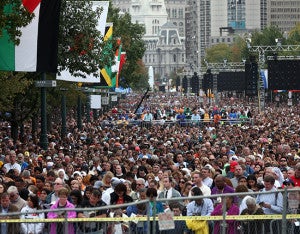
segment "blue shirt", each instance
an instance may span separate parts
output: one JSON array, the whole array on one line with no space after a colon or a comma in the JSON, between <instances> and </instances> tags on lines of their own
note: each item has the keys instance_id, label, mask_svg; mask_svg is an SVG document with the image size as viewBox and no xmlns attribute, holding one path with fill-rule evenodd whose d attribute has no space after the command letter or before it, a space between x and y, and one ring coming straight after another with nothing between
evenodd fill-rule
<instances>
[{"instance_id":1,"label":"blue shirt","mask_svg":"<svg viewBox=\"0 0 300 234\"><path fill-rule=\"evenodd\" d=\"M187 206L187 216L196 216L194 215L201 216L210 216L210 215L213 210L214 209L212 200L207 198L203 198L203 201L201 205L198 205L195 201L189 202Z\"/></svg>"},{"instance_id":2,"label":"blue shirt","mask_svg":"<svg viewBox=\"0 0 300 234\"><path fill-rule=\"evenodd\" d=\"M277 196L276 193L271 193L269 194L258 194L256 199L256 203L258 204L262 202L263 202L267 203L271 205L271 208L266 208L262 207L262 210L263 208L265 214L278 214L282 213L283 209L283 196L281 193L277 193ZM277 191L276 188L273 188L269 191ZM266 191L265 188L260 191L264 192Z\"/></svg>"}]
</instances>

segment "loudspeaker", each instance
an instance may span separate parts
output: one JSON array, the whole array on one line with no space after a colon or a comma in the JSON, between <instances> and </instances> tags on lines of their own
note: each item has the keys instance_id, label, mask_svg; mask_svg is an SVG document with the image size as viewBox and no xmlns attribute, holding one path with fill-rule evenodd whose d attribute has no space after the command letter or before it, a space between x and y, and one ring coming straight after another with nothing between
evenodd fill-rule
<instances>
[{"instance_id":1,"label":"loudspeaker","mask_svg":"<svg viewBox=\"0 0 300 234\"><path fill-rule=\"evenodd\" d=\"M182 80L182 84L183 92L186 93L187 93L188 89L188 80L186 76L184 76Z\"/></svg>"},{"instance_id":2,"label":"loudspeaker","mask_svg":"<svg viewBox=\"0 0 300 234\"><path fill-rule=\"evenodd\" d=\"M245 94L248 96L257 96L258 94L258 77L259 79L258 72L258 66L257 62L251 62L245 64Z\"/></svg>"},{"instance_id":3,"label":"loudspeaker","mask_svg":"<svg viewBox=\"0 0 300 234\"><path fill-rule=\"evenodd\" d=\"M235 91L240 92L244 91L245 87L245 72L220 72L218 75L217 82L217 86L218 92L227 91Z\"/></svg>"},{"instance_id":4,"label":"loudspeaker","mask_svg":"<svg viewBox=\"0 0 300 234\"><path fill-rule=\"evenodd\" d=\"M159 91L161 92L165 92L165 86L159 86Z\"/></svg>"},{"instance_id":5,"label":"loudspeaker","mask_svg":"<svg viewBox=\"0 0 300 234\"><path fill-rule=\"evenodd\" d=\"M268 63L268 86L270 90L299 90L300 88L300 60L269 60Z\"/></svg>"}]
</instances>

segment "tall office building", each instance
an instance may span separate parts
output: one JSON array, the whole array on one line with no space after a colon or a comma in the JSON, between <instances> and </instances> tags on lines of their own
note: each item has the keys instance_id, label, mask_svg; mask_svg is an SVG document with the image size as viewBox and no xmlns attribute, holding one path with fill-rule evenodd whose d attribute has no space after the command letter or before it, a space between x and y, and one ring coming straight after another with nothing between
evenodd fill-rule
<instances>
[{"instance_id":1,"label":"tall office building","mask_svg":"<svg viewBox=\"0 0 300 234\"><path fill-rule=\"evenodd\" d=\"M205 55L205 49L209 46L210 42L211 30L211 0L189 0L187 4L186 17L186 48L187 54L186 52L187 68L189 73L193 75L193 72L201 72L201 60Z\"/></svg>"},{"instance_id":2,"label":"tall office building","mask_svg":"<svg viewBox=\"0 0 300 234\"><path fill-rule=\"evenodd\" d=\"M267 1L266 7L267 13L267 24L270 25L276 25L281 31L282 32L289 32L296 24L300 22L300 1L298 0L265 0L263 1Z\"/></svg>"}]
</instances>

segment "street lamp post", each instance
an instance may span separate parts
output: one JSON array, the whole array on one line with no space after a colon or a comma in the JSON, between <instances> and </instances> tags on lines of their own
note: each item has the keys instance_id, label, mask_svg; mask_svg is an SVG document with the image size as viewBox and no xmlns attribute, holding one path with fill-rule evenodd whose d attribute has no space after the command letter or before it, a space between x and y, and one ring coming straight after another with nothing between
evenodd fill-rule
<instances>
[{"instance_id":1,"label":"street lamp post","mask_svg":"<svg viewBox=\"0 0 300 234\"><path fill-rule=\"evenodd\" d=\"M62 122L61 133L61 137L62 139L65 138L67 130L66 127L66 93L67 89L63 88L59 89L62 91L61 106L61 114Z\"/></svg>"},{"instance_id":2,"label":"street lamp post","mask_svg":"<svg viewBox=\"0 0 300 234\"><path fill-rule=\"evenodd\" d=\"M78 95L77 104L77 126L80 131L82 128L82 117L81 119L82 112L81 114L82 107L82 103L80 95Z\"/></svg>"},{"instance_id":3,"label":"street lamp post","mask_svg":"<svg viewBox=\"0 0 300 234\"><path fill-rule=\"evenodd\" d=\"M48 148L47 128L47 119L46 102L46 87L41 87L41 127L40 142L41 148L45 150ZM41 81L46 81L46 73L42 73L41 76Z\"/></svg>"}]
</instances>

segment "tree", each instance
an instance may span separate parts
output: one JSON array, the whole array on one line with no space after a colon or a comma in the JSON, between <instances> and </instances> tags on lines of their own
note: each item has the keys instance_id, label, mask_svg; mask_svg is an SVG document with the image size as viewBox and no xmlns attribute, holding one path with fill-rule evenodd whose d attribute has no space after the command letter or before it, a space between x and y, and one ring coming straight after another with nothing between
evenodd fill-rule
<instances>
[{"instance_id":1,"label":"tree","mask_svg":"<svg viewBox=\"0 0 300 234\"><path fill-rule=\"evenodd\" d=\"M224 43L220 43L220 44L215 45L210 48L206 50L206 60L210 62L212 62L223 63L224 59L227 59L227 61L232 61L232 54L231 47L228 45Z\"/></svg>"},{"instance_id":2,"label":"tree","mask_svg":"<svg viewBox=\"0 0 300 234\"><path fill-rule=\"evenodd\" d=\"M36 104L38 100L38 89L34 88L34 84L33 80L29 78L30 73L12 72L0 72L0 80L1 84L0 89L1 96L0 97L0 105L1 119L10 122L11 128L11 134L13 139L16 140L18 137L18 127L26 120L35 115L38 110L38 108Z\"/></svg>"},{"instance_id":3,"label":"tree","mask_svg":"<svg viewBox=\"0 0 300 234\"><path fill-rule=\"evenodd\" d=\"M298 45L300 42L300 23L297 23L293 29L289 32L288 42L287 43L291 45Z\"/></svg>"},{"instance_id":4,"label":"tree","mask_svg":"<svg viewBox=\"0 0 300 234\"><path fill-rule=\"evenodd\" d=\"M88 74L92 74L95 76L100 76L99 69L103 67L107 64L111 64L114 58L114 51L105 45L108 43L103 40L103 35L98 31L97 26L99 20L103 9L101 8L92 9L93 3L89 0L84 0L80 1L74 0L63 0L61 8L59 42L58 53L58 60L60 71L63 70L68 69L72 75L85 77L84 73ZM103 48L106 47L105 54Z\"/></svg>"},{"instance_id":5,"label":"tree","mask_svg":"<svg viewBox=\"0 0 300 234\"><path fill-rule=\"evenodd\" d=\"M122 46L122 51L125 51L127 59L119 76L124 84L128 84L131 88L141 88L135 86L140 83L140 79L146 79L147 82L141 82L149 86L148 81L148 77L147 72L143 63L142 62L142 58L146 49L145 48L145 44L142 38L145 32L145 28L143 26L136 23L131 23L131 17L129 13L120 14L120 10L118 8L110 7L109 10L107 22L113 22L113 38L121 38Z\"/></svg>"},{"instance_id":6,"label":"tree","mask_svg":"<svg viewBox=\"0 0 300 234\"><path fill-rule=\"evenodd\" d=\"M22 1L18 0L1 0L0 3L0 37L2 36L3 30L6 30L8 34L10 39L16 44L20 43L19 37L20 39L21 33L20 28L25 26L29 24L34 16L34 14L30 14L22 5Z\"/></svg>"},{"instance_id":7,"label":"tree","mask_svg":"<svg viewBox=\"0 0 300 234\"><path fill-rule=\"evenodd\" d=\"M282 44L285 44L285 38L283 38L283 34L280 31L278 27L273 25L273 26L266 27L263 31L255 31L252 35L251 40L251 44L254 45L266 46L269 45L276 45L276 43L275 39L279 39L278 38L282 39Z\"/></svg>"}]
</instances>

